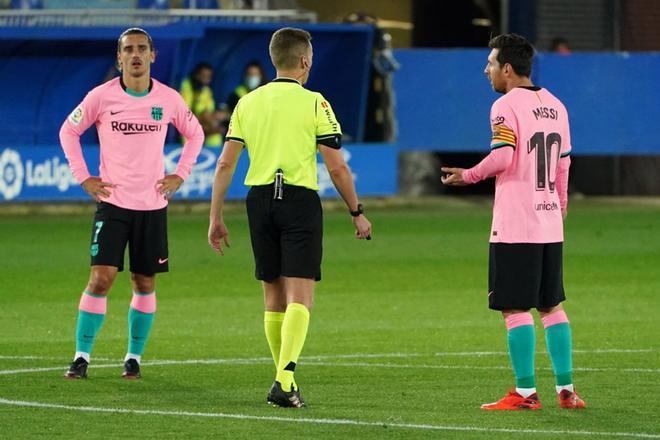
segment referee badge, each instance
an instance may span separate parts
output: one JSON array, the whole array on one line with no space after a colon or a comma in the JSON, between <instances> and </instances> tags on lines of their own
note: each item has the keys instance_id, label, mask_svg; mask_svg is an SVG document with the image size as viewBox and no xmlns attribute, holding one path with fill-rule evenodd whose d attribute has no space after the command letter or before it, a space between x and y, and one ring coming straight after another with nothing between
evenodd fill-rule
<instances>
[{"instance_id":1,"label":"referee badge","mask_svg":"<svg viewBox=\"0 0 660 440\"><path fill-rule=\"evenodd\" d=\"M162 119L163 113L163 108L161 107L152 107L151 111L151 115L154 120L159 121Z\"/></svg>"}]
</instances>

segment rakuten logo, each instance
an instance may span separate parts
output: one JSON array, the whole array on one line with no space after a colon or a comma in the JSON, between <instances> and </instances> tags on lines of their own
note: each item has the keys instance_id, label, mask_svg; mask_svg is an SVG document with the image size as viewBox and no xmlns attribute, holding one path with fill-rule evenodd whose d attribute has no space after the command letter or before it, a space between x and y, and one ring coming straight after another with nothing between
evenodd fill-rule
<instances>
[{"instance_id":1,"label":"rakuten logo","mask_svg":"<svg viewBox=\"0 0 660 440\"><path fill-rule=\"evenodd\" d=\"M160 132L162 129L162 125L156 124L131 123L115 121L111 121L111 125L112 131L116 131L120 132L125 135L130 135L147 133L154 132Z\"/></svg>"}]
</instances>

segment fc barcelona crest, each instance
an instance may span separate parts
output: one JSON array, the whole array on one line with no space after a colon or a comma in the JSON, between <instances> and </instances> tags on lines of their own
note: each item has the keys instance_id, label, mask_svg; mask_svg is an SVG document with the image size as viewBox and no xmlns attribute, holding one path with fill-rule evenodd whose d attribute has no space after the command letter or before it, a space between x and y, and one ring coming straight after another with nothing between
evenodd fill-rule
<instances>
[{"instance_id":1,"label":"fc barcelona crest","mask_svg":"<svg viewBox=\"0 0 660 440\"><path fill-rule=\"evenodd\" d=\"M152 107L151 111L151 115L154 120L159 121L162 119L163 113L163 108L161 107Z\"/></svg>"}]
</instances>

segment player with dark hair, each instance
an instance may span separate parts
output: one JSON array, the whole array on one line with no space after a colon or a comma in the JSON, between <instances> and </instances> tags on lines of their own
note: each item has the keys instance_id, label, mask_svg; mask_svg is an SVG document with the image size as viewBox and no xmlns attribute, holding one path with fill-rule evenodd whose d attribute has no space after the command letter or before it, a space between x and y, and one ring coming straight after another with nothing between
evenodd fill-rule
<instances>
[{"instance_id":1,"label":"player with dark hair","mask_svg":"<svg viewBox=\"0 0 660 440\"><path fill-rule=\"evenodd\" d=\"M443 167L445 185L467 185L492 177L497 179L490 245L488 302L491 309L501 311L508 331L508 348L516 380L515 388L499 401L481 406L486 410L534 410L542 408L536 391L534 365L535 340L534 319L529 309L537 308L544 326L548 351L554 370L559 403L562 408L582 408L586 405L574 390L572 374L572 339L569 321L561 303L565 300L562 269L563 221L567 213L567 192L571 146L568 115L564 105L546 89L533 85L530 79L534 50L526 38L513 34L503 34L492 39L485 73L495 91L504 94L493 104L490 115L492 132L491 151L485 159L471 169Z\"/></svg>"},{"instance_id":2,"label":"player with dark hair","mask_svg":"<svg viewBox=\"0 0 660 440\"><path fill-rule=\"evenodd\" d=\"M76 351L73 362L64 377L68 379L86 378L93 344L106 315L107 296L118 272L123 270L124 253L128 244L133 295L129 311L129 339L123 375L127 380L140 378L140 362L152 325L156 308L155 278L157 273L168 271L167 217L168 201L189 175L205 138L200 125L177 91L151 78L150 67L156 57L152 39L145 30L130 27L118 39L116 59L121 75L93 89L63 123L60 132L60 140L74 177L80 182L82 187L97 203L90 243L91 267L90 278L80 300L76 334ZM175 172L165 176L164 163L164 145L169 122L173 124L187 140ZM92 176L87 168L79 138L92 124L96 126L100 143L100 177Z\"/></svg>"},{"instance_id":3,"label":"player with dark hair","mask_svg":"<svg viewBox=\"0 0 660 440\"><path fill-rule=\"evenodd\" d=\"M370 239L371 225L364 215L356 193L352 175L341 153L341 128L328 101L321 94L304 89L312 64L311 34L301 29L283 28L273 34L269 48L271 59L277 71L276 79L241 98L232 116L226 142L217 166L210 212L209 243L218 253L223 253L222 244L229 246L229 233L223 221L224 198L241 151L246 148L251 162L244 183L250 187L246 202L251 239L256 267L256 278L262 281L265 304L264 328L276 369L275 381L267 397L268 403L279 406L300 408L305 405L293 376L306 338L314 294L315 282L321 279L322 239L322 209L318 194L317 169L317 150L321 154L335 186L348 207L358 239Z\"/></svg>"}]
</instances>

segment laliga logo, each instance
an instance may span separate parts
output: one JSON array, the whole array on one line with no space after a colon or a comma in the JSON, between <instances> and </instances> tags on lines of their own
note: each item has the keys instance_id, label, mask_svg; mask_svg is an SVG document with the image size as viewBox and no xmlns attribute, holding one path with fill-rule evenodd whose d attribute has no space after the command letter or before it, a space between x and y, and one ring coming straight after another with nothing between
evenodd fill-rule
<instances>
[{"instance_id":1,"label":"laliga logo","mask_svg":"<svg viewBox=\"0 0 660 440\"><path fill-rule=\"evenodd\" d=\"M188 178L177 192L181 194L182 197L187 198L191 193L195 192L200 195L205 195L212 187L214 179L215 167L217 158L213 150L202 148L196 163L193 167L192 171ZM167 174L174 173L182 148L176 148L169 152L165 157L165 169Z\"/></svg>"},{"instance_id":2,"label":"laliga logo","mask_svg":"<svg viewBox=\"0 0 660 440\"><path fill-rule=\"evenodd\" d=\"M317 166L317 171L319 190L319 195L324 196L336 194L336 192L329 173L326 167L320 162ZM351 158L351 153L346 149L342 147L341 151L345 161L348 164ZM354 181L357 181L358 177L355 173L351 171Z\"/></svg>"},{"instance_id":3,"label":"laliga logo","mask_svg":"<svg viewBox=\"0 0 660 440\"><path fill-rule=\"evenodd\" d=\"M20 155L17 151L9 149L5 149L0 157L0 192L4 197L5 200L11 200L20 194L22 187L24 172L23 166Z\"/></svg>"}]
</instances>

